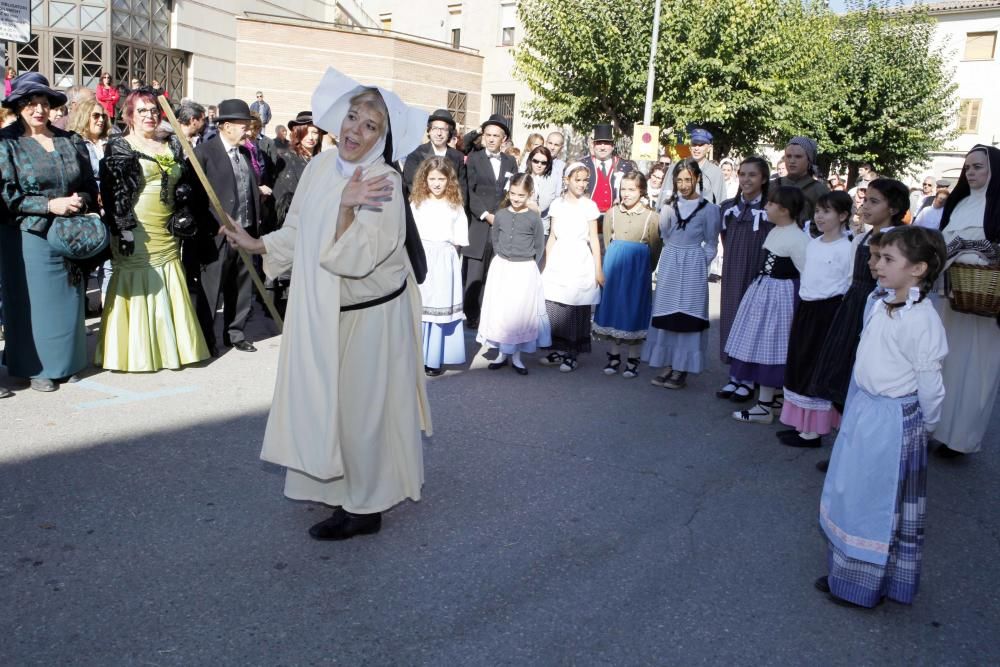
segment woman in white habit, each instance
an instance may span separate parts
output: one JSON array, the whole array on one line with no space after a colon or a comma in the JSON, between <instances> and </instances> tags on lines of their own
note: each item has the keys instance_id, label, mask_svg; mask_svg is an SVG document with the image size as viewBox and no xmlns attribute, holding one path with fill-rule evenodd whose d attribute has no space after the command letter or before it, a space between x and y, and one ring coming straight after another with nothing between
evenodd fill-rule
<instances>
[{"instance_id":1,"label":"woman in white habit","mask_svg":"<svg viewBox=\"0 0 1000 667\"><path fill-rule=\"evenodd\" d=\"M421 350L421 301L405 247L406 225L400 174L391 165L420 145L428 114L406 106L395 94L380 88L364 87L330 67L312 98L315 125L339 137L339 149L316 155L305 170L282 228L257 240L238 227L226 231L231 244L263 256L264 271L269 277L282 275L294 266L280 352L275 393L266 429L261 459L287 467L284 493L288 498L322 503L335 508L331 517L309 528L314 539L339 540L379 532L382 513L405 499L420 500L423 475L421 430L431 433Z\"/></svg>"}]
</instances>

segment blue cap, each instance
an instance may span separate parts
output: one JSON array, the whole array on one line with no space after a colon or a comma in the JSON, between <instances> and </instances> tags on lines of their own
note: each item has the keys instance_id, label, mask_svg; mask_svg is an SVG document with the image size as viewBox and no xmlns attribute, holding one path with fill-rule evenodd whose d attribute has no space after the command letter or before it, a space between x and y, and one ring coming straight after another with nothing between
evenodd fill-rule
<instances>
[{"instance_id":1,"label":"blue cap","mask_svg":"<svg viewBox=\"0 0 1000 667\"><path fill-rule=\"evenodd\" d=\"M690 142L694 144L710 144L713 140L712 134L703 128L694 128L690 134Z\"/></svg>"}]
</instances>

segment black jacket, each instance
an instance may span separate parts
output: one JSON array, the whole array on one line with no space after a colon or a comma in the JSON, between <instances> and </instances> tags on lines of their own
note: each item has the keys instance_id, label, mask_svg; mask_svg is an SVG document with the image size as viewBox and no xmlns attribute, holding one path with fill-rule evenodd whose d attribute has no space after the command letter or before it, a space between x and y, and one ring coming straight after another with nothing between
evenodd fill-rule
<instances>
[{"instance_id":1,"label":"black jacket","mask_svg":"<svg viewBox=\"0 0 1000 667\"><path fill-rule=\"evenodd\" d=\"M421 145L406 157L403 173L403 188L404 196L409 200L413 180L420 166L425 159L433 155L433 147L429 142ZM450 159L456 171L460 188L464 196L465 190L466 172L465 157L459 150L448 147L446 151L446 157Z\"/></svg>"},{"instance_id":2,"label":"black jacket","mask_svg":"<svg viewBox=\"0 0 1000 667\"><path fill-rule=\"evenodd\" d=\"M210 140L199 144L195 149L195 154L201 165L225 212L235 219L239 217L239 200L236 188L237 184L231 161L221 137L217 135ZM224 236L219 236L218 231L223 223L216 215L205 193L201 192L194 210L198 220L201 255L203 261L210 261L225 242ZM252 166L250 152L241 144L238 149L247 166L251 183L251 195L248 202L249 219L248 232L257 236L259 217L259 191L257 179Z\"/></svg>"},{"instance_id":3,"label":"black jacket","mask_svg":"<svg viewBox=\"0 0 1000 667\"><path fill-rule=\"evenodd\" d=\"M504 153L500 154L500 179L495 177L487 151L479 150L469 155L466 164L467 197L466 202L470 216L469 235L469 244L463 251L464 256L472 258L481 259L490 243L490 225L481 219L484 212L495 213L503 197L510 178L518 173L518 165L513 157Z\"/></svg>"}]
</instances>

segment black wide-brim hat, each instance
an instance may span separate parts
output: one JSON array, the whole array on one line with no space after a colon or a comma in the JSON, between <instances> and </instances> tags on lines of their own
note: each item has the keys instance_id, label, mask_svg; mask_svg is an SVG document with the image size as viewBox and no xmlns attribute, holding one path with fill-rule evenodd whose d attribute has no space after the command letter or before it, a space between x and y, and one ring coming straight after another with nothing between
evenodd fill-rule
<instances>
[{"instance_id":1,"label":"black wide-brim hat","mask_svg":"<svg viewBox=\"0 0 1000 667\"><path fill-rule=\"evenodd\" d=\"M511 132L506 120L504 117L498 114L494 114L489 117L489 119L481 124L481 130L484 130L487 125L494 125L503 129L509 141L511 138Z\"/></svg>"},{"instance_id":2,"label":"black wide-brim hat","mask_svg":"<svg viewBox=\"0 0 1000 667\"><path fill-rule=\"evenodd\" d=\"M11 93L2 102L3 108L14 109L22 100L29 100L36 95L45 95L48 99L51 107L61 107L67 103L67 96L62 92L52 88L46 77L36 72L29 72L14 78L11 82Z\"/></svg>"},{"instance_id":3,"label":"black wide-brim hat","mask_svg":"<svg viewBox=\"0 0 1000 667\"><path fill-rule=\"evenodd\" d=\"M446 109L437 109L428 117L428 125L435 121L441 121L447 123L454 129L457 127L456 122L451 113Z\"/></svg>"},{"instance_id":4,"label":"black wide-brim hat","mask_svg":"<svg viewBox=\"0 0 1000 667\"><path fill-rule=\"evenodd\" d=\"M245 121L250 122L252 118L249 106L244 100L238 99L228 99L220 102L216 119L217 123L232 121Z\"/></svg>"},{"instance_id":5,"label":"black wide-brim hat","mask_svg":"<svg viewBox=\"0 0 1000 667\"><path fill-rule=\"evenodd\" d=\"M311 111L307 110L305 111L301 111L297 114L296 118L287 122L288 129L293 129L299 126L314 125L313 116ZM317 128L321 134L326 134L326 131L318 127Z\"/></svg>"}]
</instances>

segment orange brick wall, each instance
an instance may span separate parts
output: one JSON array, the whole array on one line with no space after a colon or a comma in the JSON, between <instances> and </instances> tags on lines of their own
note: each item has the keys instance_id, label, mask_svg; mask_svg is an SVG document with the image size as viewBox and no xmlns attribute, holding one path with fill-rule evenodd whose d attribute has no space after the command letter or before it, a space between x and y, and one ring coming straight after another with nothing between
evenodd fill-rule
<instances>
[{"instance_id":1,"label":"orange brick wall","mask_svg":"<svg viewBox=\"0 0 1000 667\"><path fill-rule=\"evenodd\" d=\"M432 111L446 106L448 90L467 92L467 120L473 124L480 119L483 58L469 53L397 38L336 29L242 18L237 20L236 95L252 103L256 91L261 90L272 109L274 117L269 128L271 135L276 124L284 124L302 110L309 109L311 94L328 66L333 66L362 83L378 85L394 91L407 103Z\"/></svg>"}]
</instances>

